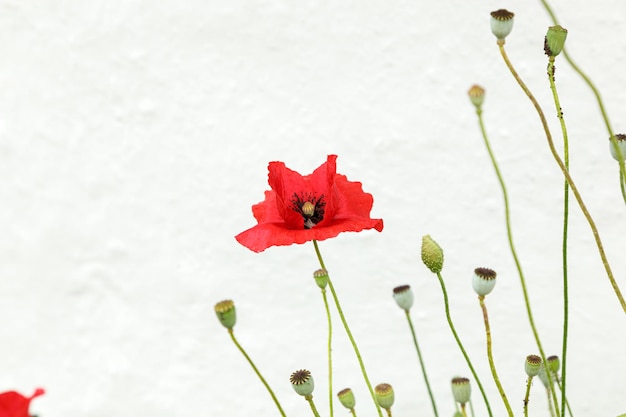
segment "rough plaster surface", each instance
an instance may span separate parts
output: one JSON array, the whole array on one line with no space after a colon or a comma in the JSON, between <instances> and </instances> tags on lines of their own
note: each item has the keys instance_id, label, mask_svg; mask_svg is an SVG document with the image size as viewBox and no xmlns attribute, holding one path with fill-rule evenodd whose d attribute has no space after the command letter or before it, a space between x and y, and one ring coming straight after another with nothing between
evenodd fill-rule
<instances>
[{"instance_id":1,"label":"rough plaster surface","mask_svg":"<svg viewBox=\"0 0 626 417\"><path fill-rule=\"evenodd\" d=\"M232 297L238 306L237 334L275 389L288 415L308 415L308 405L287 385L290 372L303 367L312 370L317 382L316 401L324 416L328 407L323 306L310 274L317 268L312 245L272 248L257 255L238 245L232 236L254 224L249 207L263 198L267 161L279 160L306 174L319 165L328 153L339 154L338 169L375 196L374 216L385 218L384 233L347 234L320 244L374 383L389 382L396 388L396 415L429 415L430 408L404 318L390 297L392 287L409 282L417 293L412 313L442 416L453 414L449 378L469 374L446 325L438 283L419 261L420 237L428 232L444 247L452 315L490 395L495 416L504 414L487 367L481 314L468 281L475 266L488 266L499 272L499 283L489 300L497 366L516 413L521 414L524 387L523 358L536 350L523 308L519 282L506 244L502 200L466 91L474 82L486 87L485 122L510 190L514 232L546 353L559 353L562 312L560 258L562 178L550 156L535 113L505 69L488 26L488 12L504 6L516 12L515 28L507 43L508 54L546 109L557 143L561 143L545 72L542 40L549 22L539 2L465 1L418 2L358 1L329 2L305 1L6 1L0 2L0 278L0 390L47 388L31 409L43 417L180 416L202 415L240 417L278 415L270 399L214 317L213 304ZM571 311L569 369L570 402L577 416L613 416L626 411L623 383L625 332L624 316L608 283L587 225L573 202L571 212L570 273ZM572 172L597 222L619 284L626 289L624 206L617 187L616 163L608 157L607 134L591 94L566 63L559 59L557 77L571 142ZM626 109L624 60L626 7L621 0L552 2L569 34L569 51L598 84L618 132ZM375 415L346 337L335 319L335 391L350 385L356 393L360 417ZM547 415L545 394L537 382L531 402L533 415ZM475 390L476 415L487 415ZM336 415L347 413L336 403Z\"/></svg>"}]
</instances>

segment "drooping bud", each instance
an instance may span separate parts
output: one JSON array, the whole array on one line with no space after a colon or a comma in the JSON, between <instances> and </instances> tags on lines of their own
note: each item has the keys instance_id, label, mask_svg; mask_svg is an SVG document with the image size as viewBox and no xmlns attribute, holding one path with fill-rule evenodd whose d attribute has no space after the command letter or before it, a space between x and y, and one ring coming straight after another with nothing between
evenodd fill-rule
<instances>
[{"instance_id":1,"label":"drooping bud","mask_svg":"<svg viewBox=\"0 0 626 417\"><path fill-rule=\"evenodd\" d=\"M615 137L617 146L618 146L623 158L626 159L626 134L616 134ZM619 156L617 151L613 145L613 143L610 139L609 147L610 145L610 152L613 158L617 161L619 161Z\"/></svg>"},{"instance_id":2,"label":"drooping bud","mask_svg":"<svg viewBox=\"0 0 626 417\"><path fill-rule=\"evenodd\" d=\"M423 263L434 273L438 273L442 270L444 258L443 251L439 245L432 239L430 235L425 235L422 239L421 255Z\"/></svg>"},{"instance_id":3,"label":"drooping bud","mask_svg":"<svg viewBox=\"0 0 626 417\"><path fill-rule=\"evenodd\" d=\"M454 377L451 382L453 396L456 402L460 403L462 405L466 404L469 400L471 395L471 387L469 378L459 377Z\"/></svg>"},{"instance_id":4,"label":"drooping bud","mask_svg":"<svg viewBox=\"0 0 626 417\"><path fill-rule=\"evenodd\" d=\"M537 376L539 372L541 367L542 361L541 357L536 355L528 355L525 362L525 371L529 377Z\"/></svg>"},{"instance_id":5,"label":"drooping bud","mask_svg":"<svg viewBox=\"0 0 626 417\"><path fill-rule=\"evenodd\" d=\"M399 307L406 311L407 311L412 307L414 299L413 293L409 285L404 285L393 288L393 295L394 299Z\"/></svg>"},{"instance_id":6,"label":"drooping bud","mask_svg":"<svg viewBox=\"0 0 626 417\"><path fill-rule=\"evenodd\" d=\"M505 9L501 9L491 12L491 19L490 24L492 33L496 36L498 40L503 40L509 35L512 30L514 21L514 13L511 12Z\"/></svg>"},{"instance_id":7,"label":"drooping bud","mask_svg":"<svg viewBox=\"0 0 626 417\"><path fill-rule=\"evenodd\" d=\"M563 49L566 39L568 31L564 28L559 25L549 27L546 35L544 39L544 51L547 56L551 57L555 57L559 55Z\"/></svg>"},{"instance_id":8,"label":"drooping bud","mask_svg":"<svg viewBox=\"0 0 626 417\"><path fill-rule=\"evenodd\" d=\"M492 291L495 286L496 282L496 272L488 268L479 267L474 270L474 274L472 280L472 285L475 292L480 296L484 296L488 294Z\"/></svg>"},{"instance_id":9,"label":"drooping bud","mask_svg":"<svg viewBox=\"0 0 626 417\"><path fill-rule=\"evenodd\" d=\"M386 410L390 409L394 402L394 392L392 386L389 384L384 383L376 386L374 390L375 392L375 397L377 402L380 407Z\"/></svg>"},{"instance_id":10,"label":"drooping bud","mask_svg":"<svg viewBox=\"0 0 626 417\"><path fill-rule=\"evenodd\" d=\"M322 289L324 289L327 285L329 277L327 271L324 269L317 269L313 274L313 276L315 280L317 285Z\"/></svg>"},{"instance_id":11,"label":"drooping bud","mask_svg":"<svg viewBox=\"0 0 626 417\"><path fill-rule=\"evenodd\" d=\"M311 395L314 389L314 383L313 378L310 371L302 369L292 373L290 377L290 381L295 392L300 395L305 397Z\"/></svg>"},{"instance_id":12,"label":"drooping bud","mask_svg":"<svg viewBox=\"0 0 626 417\"><path fill-rule=\"evenodd\" d=\"M339 400L343 406L351 410L354 409L355 405L355 397L351 389L350 388L346 388L340 391L339 391L337 395Z\"/></svg>"},{"instance_id":13,"label":"drooping bud","mask_svg":"<svg viewBox=\"0 0 626 417\"><path fill-rule=\"evenodd\" d=\"M224 300L217 303L214 308L217 316L219 320L223 326L229 329L233 328L236 322L236 310L234 304L232 300Z\"/></svg>"},{"instance_id":14,"label":"drooping bud","mask_svg":"<svg viewBox=\"0 0 626 417\"><path fill-rule=\"evenodd\" d=\"M470 99L472 103L475 107L479 108L481 107L484 100L485 91L481 86L477 85L473 85L468 91L468 94Z\"/></svg>"}]
</instances>

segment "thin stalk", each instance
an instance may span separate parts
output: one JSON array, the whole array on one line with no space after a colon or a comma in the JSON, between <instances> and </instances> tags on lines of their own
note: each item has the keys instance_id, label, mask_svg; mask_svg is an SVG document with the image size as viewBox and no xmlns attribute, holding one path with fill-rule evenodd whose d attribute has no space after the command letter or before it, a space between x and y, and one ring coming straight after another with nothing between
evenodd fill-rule
<instances>
[{"instance_id":1,"label":"thin stalk","mask_svg":"<svg viewBox=\"0 0 626 417\"><path fill-rule=\"evenodd\" d=\"M551 417L556 417L554 408L553 403L551 400L551 395L552 397L551 391L548 389L546 390L548 398L548 403Z\"/></svg>"},{"instance_id":2,"label":"thin stalk","mask_svg":"<svg viewBox=\"0 0 626 417\"><path fill-rule=\"evenodd\" d=\"M306 395L305 398L309 404L312 411L315 417L320 417L320 416L313 401L313 396L311 395Z\"/></svg>"},{"instance_id":3,"label":"thin stalk","mask_svg":"<svg viewBox=\"0 0 626 417\"><path fill-rule=\"evenodd\" d=\"M352 417L356 417L356 413L354 408L352 408L349 410L352 416Z\"/></svg>"},{"instance_id":4,"label":"thin stalk","mask_svg":"<svg viewBox=\"0 0 626 417\"><path fill-rule=\"evenodd\" d=\"M566 388L567 343L568 337L569 311L568 280L568 244L569 191L568 181L564 181L563 231L562 246L563 293L563 304L564 308L563 323L562 348L562 378L563 382L561 387L561 417L565 416ZM555 68L554 64L555 58L551 56L549 59L548 70L548 76L558 117L562 131L564 163L565 167L569 172L569 150L567 130L555 82Z\"/></svg>"},{"instance_id":5,"label":"thin stalk","mask_svg":"<svg viewBox=\"0 0 626 417\"><path fill-rule=\"evenodd\" d=\"M253 362L249 356L243 348L238 342L234 335L233 329L228 329L228 331L232 340L239 350L243 355L251 366L256 374L259 378L268 391L272 398L280 413L284 417L286 417L285 413L282 408L274 393Z\"/></svg>"},{"instance_id":6,"label":"thin stalk","mask_svg":"<svg viewBox=\"0 0 626 417\"><path fill-rule=\"evenodd\" d=\"M569 185L576 199L578 204L592 231L602 262L610 282L624 312L626 313L626 302L624 299L608 262L600 236L594 221L591 216L571 176L557 152L549 130L545 116L539 104L528 88L514 69L504 49L504 41L498 41L498 45L502 56L506 64L513 76L532 103L538 114L545 132L549 147L553 157L561 170Z\"/></svg>"},{"instance_id":7,"label":"thin stalk","mask_svg":"<svg viewBox=\"0 0 626 417\"><path fill-rule=\"evenodd\" d=\"M492 340L487 309L486 305L484 301L484 296L480 295L478 298L483 315L484 322L487 342L487 353L489 364L493 378L504 404L508 414L511 417L513 417L513 413L505 392L497 374L493 358L492 345Z\"/></svg>"},{"instance_id":8,"label":"thin stalk","mask_svg":"<svg viewBox=\"0 0 626 417\"><path fill-rule=\"evenodd\" d=\"M387 408L386 411L388 417L392 417L392 413L391 408Z\"/></svg>"},{"instance_id":9,"label":"thin stalk","mask_svg":"<svg viewBox=\"0 0 626 417\"><path fill-rule=\"evenodd\" d=\"M525 396L523 401L524 407L523 405L524 413L524 417L528 417L528 404L529 400L530 390L532 383L532 376L531 376L527 379L527 383Z\"/></svg>"},{"instance_id":10,"label":"thin stalk","mask_svg":"<svg viewBox=\"0 0 626 417\"><path fill-rule=\"evenodd\" d=\"M328 373L329 397L330 417L333 417L333 387L332 364L332 323L326 291L324 288L321 291L323 298L327 319L328 333L327 353L328 359Z\"/></svg>"},{"instance_id":11,"label":"thin stalk","mask_svg":"<svg viewBox=\"0 0 626 417\"><path fill-rule=\"evenodd\" d=\"M382 414L381 409L378 405L373 389L368 377L360 352L353 336L351 332L343 312L331 279L329 273L328 284L336 307L344 328L353 348L358 361L365 382L376 407L379 417L383 417ZM313 240L315 251L319 262L322 269L328 271L324 263L317 241Z\"/></svg>"},{"instance_id":12,"label":"thin stalk","mask_svg":"<svg viewBox=\"0 0 626 417\"><path fill-rule=\"evenodd\" d=\"M470 409L471 416L474 417L475 417L473 405L473 403L471 399L471 397L469 401L468 401Z\"/></svg>"},{"instance_id":13,"label":"thin stalk","mask_svg":"<svg viewBox=\"0 0 626 417\"><path fill-rule=\"evenodd\" d=\"M623 153L618 145L614 134L606 111L602 99L598 90L592 81L573 60L565 48L561 51L563 55L572 68L577 72L592 91L595 97L611 141L614 148L619 158L618 162L619 166L620 186L623 199L626 204L626 172ZM555 14L546 0L540 0L546 11L555 25L559 24Z\"/></svg>"},{"instance_id":14,"label":"thin stalk","mask_svg":"<svg viewBox=\"0 0 626 417\"><path fill-rule=\"evenodd\" d=\"M574 417L573 416L569 403L569 402L566 397L565 401L565 405L567 408L568 412L570 416L570 417ZM557 375L556 380L557 384L561 389L561 384Z\"/></svg>"},{"instance_id":15,"label":"thin stalk","mask_svg":"<svg viewBox=\"0 0 626 417\"><path fill-rule=\"evenodd\" d=\"M445 307L445 312L446 316L449 326L458 345L478 386L484 400L489 416L493 417L490 405L483 387L481 382L461 341L456 331L451 318L449 308L449 304L448 297L444 282L440 272L436 272L437 276L438 277L443 294ZM465 417L464 405L462 405L463 413Z\"/></svg>"},{"instance_id":16,"label":"thin stalk","mask_svg":"<svg viewBox=\"0 0 626 417\"><path fill-rule=\"evenodd\" d=\"M465 417L467 417L466 409L466 405L464 404L462 404L461 407L462 416Z\"/></svg>"},{"instance_id":17,"label":"thin stalk","mask_svg":"<svg viewBox=\"0 0 626 417\"><path fill-rule=\"evenodd\" d=\"M416 336L413 324L409 312L409 310L405 310L406 317L410 328L414 343L418 356L423 376L428 392L433 409L434 415L438 417L437 409L433 394L429 382L423 359L421 353Z\"/></svg>"}]
</instances>

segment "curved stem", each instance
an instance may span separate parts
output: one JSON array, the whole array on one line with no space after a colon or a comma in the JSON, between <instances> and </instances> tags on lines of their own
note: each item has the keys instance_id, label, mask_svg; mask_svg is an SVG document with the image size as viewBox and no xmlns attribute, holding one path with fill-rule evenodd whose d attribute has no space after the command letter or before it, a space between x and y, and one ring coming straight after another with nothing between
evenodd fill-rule
<instances>
[{"instance_id":1,"label":"curved stem","mask_svg":"<svg viewBox=\"0 0 626 417\"><path fill-rule=\"evenodd\" d=\"M567 260L568 244L569 191L568 182L564 180L563 234L562 245L563 294L563 306L564 310L563 323L562 348L562 369L563 383L561 387L561 417L565 416L566 385L567 346L569 317L568 276L568 264ZM561 127L563 139L564 159L564 165L569 172L569 150L567 129L565 123L555 82L555 74L554 57L550 57L548 67L548 76L558 117Z\"/></svg>"},{"instance_id":2,"label":"curved stem","mask_svg":"<svg viewBox=\"0 0 626 417\"><path fill-rule=\"evenodd\" d=\"M345 331L351 343L358 361L365 382L376 407L379 417L383 417L382 414L381 409L378 405L373 389L368 377L360 352L351 332L343 312L329 274L328 283L336 307ZM328 271L324 263L316 240L313 240L315 251L319 262L322 269Z\"/></svg>"},{"instance_id":3,"label":"curved stem","mask_svg":"<svg viewBox=\"0 0 626 417\"><path fill-rule=\"evenodd\" d=\"M487 309L484 300L484 296L480 295L478 299L482 310L485 327L486 336L487 342L487 353L489 364L492 374L493 378L504 404L508 414L511 417L513 417L513 413L505 392L497 374L493 358L492 347L492 340L489 322Z\"/></svg>"},{"instance_id":4,"label":"curved stem","mask_svg":"<svg viewBox=\"0 0 626 417\"><path fill-rule=\"evenodd\" d=\"M440 272L437 272L437 277L438 277L443 294L445 307L445 312L446 316L449 326L458 345L478 386L484 400L489 416L493 417L490 405L483 387L478 376L464 347L456 331L451 318L449 308L449 303L447 293L443 279ZM462 405L462 409L465 416L464 405Z\"/></svg>"},{"instance_id":5,"label":"curved stem","mask_svg":"<svg viewBox=\"0 0 626 417\"><path fill-rule=\"evenodd\" d=\"M620 187L623 199L626 204L626 173L624 161L624 156L620 148L617 144L617 141L611 127L609 119L599 92L591 80L572 59L566 49L563 49L562 54L573 69L577 72L592 91L595 97L611 141L614 148L619 158ZM554 24L555 25L559 24L556 16L546 0L540 0Z\"/></svg>"},{"instance_id":6,"label":"curved stem","mask_svg":"<svg viewBox=\"0 0 626 417\"><path fill-rule=\"evenodd\" d=\"M561 170L571 189L583 214L592 230L593 235L604 267L612 287L620 303L624 312L626 313L626 302L624 299L608 262L600 236L596 226L572 178L556 150L543 112L537 101L515 70L509 60L504 49L504 41L498 41L499 48L502 56L507 66L512 74L535 108L541 120L542 125L544 129L550 150L554 159Z\"/></svg>"},{"instance_id":7,"label":"curved stem","mask_svg":"<svg viewBox=\"0 0 626 417\"><path fill-rule=\"evenodd\" d=\"M438 414L435 401L427 375L424 363L419 346L417 340L416 335L412 321L409 312L409 310L405 310L406 317L410 328L414 343L418 356L423 376L428 392L431 402L433 408L434 416L438 417Z\"/></svg>"},{"instance_id":8,"label":"curved stem","mask_svg":"<svg viewBox=\"0 0 626 417\"><path fill-rule=\"evenodd\" d=\"M320 417L320 416L317 410L313 401L313 396L311 395L306 395L305 398L309 404L312 411L315 417Z\"/></svg>"},{"instance_id":9,"label":"curved stem","mask_svg":"<svg viewBox=\"0 0 626 417\"><path fill-rule=\"evenodd\" d=\"M283 410L274 393L255 365L243 348L238 342L234 335L233 329L228 329L228 331L232 340L239 350L244 356L253 369L256 374L259 378L268 391L272 398L280 413L283 417L287 417L286 416Z\"/></svg>"},{"instance_id":10,"label":"curved stem","mask_svg":"<svg viewBox=\"0 0 626 417\"><path fill-rule=\"evenodd\" d=\"M333 417L333 388L332 365L332 322L326 292L325 288L321 290L322 294L327 318L328 334L327 352L328 360L328 375L329 384L329 407L330 417Z\"/></svg>"}]
</instances>

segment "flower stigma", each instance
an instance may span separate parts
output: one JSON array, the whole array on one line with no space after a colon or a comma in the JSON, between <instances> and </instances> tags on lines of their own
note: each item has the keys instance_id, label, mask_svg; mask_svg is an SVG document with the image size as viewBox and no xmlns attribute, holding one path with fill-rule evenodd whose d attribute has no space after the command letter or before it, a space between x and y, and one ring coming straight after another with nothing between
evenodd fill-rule
<instances>
[{"instance_id":1,"label":"flower stigma","mask_svg":"<svg viewBox=\"0 0 626 417\"><path fill-rule=\"evenodd\" d=\"M294 193L292 201L293 207L292 205L293 210L301 214L304 220L304 229L310 229L320 222L324 216L324 211L325 203L323 195L318 198L312 195L308 195L305 199Z\"/></svg>"}]
</instances>

